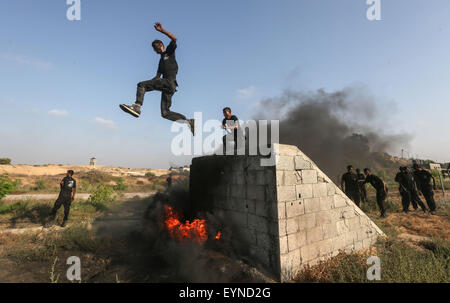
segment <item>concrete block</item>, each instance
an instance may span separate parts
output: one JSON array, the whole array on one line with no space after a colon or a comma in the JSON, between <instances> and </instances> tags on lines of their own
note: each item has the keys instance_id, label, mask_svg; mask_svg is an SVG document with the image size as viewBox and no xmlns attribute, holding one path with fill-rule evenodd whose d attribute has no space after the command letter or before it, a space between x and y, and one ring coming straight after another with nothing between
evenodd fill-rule
<instances>
[{"instance_id":1,"label":"concrete block","mask_svg":"<svg viewBox=\"0 0 450 303\"><path fill-rule=\"evenodd\" d=\"M317 174L316 170L302 170L302 180L303 184L313 184L317 183Z\"/></svg>"},{"instance_id":2,"label":"concrete block","mask_svg":"<svg viewBox=\"0 0 450 303\"><path fill-rule=\"evenodd\" d=\"M295 250L304 246L307 245L307 241L306 234L305 232L299 232L288 236L288 245L289 251Z\"/></svg>"},{"instance_id":3,"label":"concrete block","mask_svg":"<svg viewBox=\"0 0 450 303\"><path fill-rule=\"evenodd\" d=\"M312 198L313 196L313 185L311 184L303 184L299 185L296 185L296 197L297 199Z\"/></svg>"},{"instance_id":4,"label":"concrete block","mask_svg":"<svg viewBox=\"0 0 450 303\"><path fill-rule=\"evenodd\" d=\"M248 171L246 176L247 180L247 184L256 185L266 185L267 183L265 177L266 171L264 170L260 170L258 171Z\"/></svg>"},{"instance_id":5,"label":"concrete block","mask_svg":"<svg viewBox=\"0 0 450 303\"><path fill-rule=\"evenodd\" d=\"M268 251L273 247L275 243L275 239L273 237L266 233L262 232L256 232L256 238L257 246Z\"/></svg>"},{"instance_id":6,"label":"concrete block","mask_svg":"<svg viewBox=\"0 0 450 303\"><path fill-rule=\"evenodd\" d=\"M276 182L277 186L284 185L285 185L284 182L284 171L278 170L276 172Z\"/></svg>"},{"instance_id":7,"label":"concrete block","mask_svg":"<svg viewBox=\"0 0 450 303\"><path fill-rule=\"evenodd\" d=\"M301 183L301 177L300 173L294 170L289 170L291 171L283 171L284 173L284 185L296 185Z\"/></svg>"},{"instance_id":8,"label":"concrete block","mask_svg":"<svg viewBox=\"0 0 450 303\"><path fill-rule=\"evenodd\" d=\"M288 237L286 236L282 236L284 237L280 237L279 243L280 247L280 254L284 254L288 253Z\"/></svg>"},{"instance_id":9,"label":"concrete block","mask_svg":"<svg viewBox=\"0 0 450 303\"><path fill-rule=\"evenodd\" d=\"M332 241L331 239L327 239L316 243L317 247L319 251L319 255L322 256L323 256L330 253L332 250Z\"/></svg>"},{"instance_id":10,"label":"concrete block","mask_svg":"<svg viewBox=\"0 0 450 303\"><path fill-rule=\"evenodd\" d=\"M267 218L251 214L248 214L248 228L251 229L255 230L259 232L268 232L269 221Z\"/></svg>"},{"instance_id":11,"label":"concrete block","mask_svg":"<svg viewBox=\"0 0 450 303\"><path fill-rule=\"evenodd\" d=\"M304 199L305 207L305 212L306 214L320 211L320 198L310 198L308 199Z\"/></svg>"},{"instance_id":12,"label":"concrete block","mask_svg":"<svg viewBox=\"0 0 450 303\"><path fill-rule=\"evenodd\" d=\"M300 252L301 256L303 262L307 262L317 258L319 257L320 253L319 247L315 244L311 244L311 245L304 246L300 248Z\"/></svg>"},{"instance_id":13,"label":"concrete block","mask_svg":"<svg viewBox=\"0 0 450 303\"><path fill-rule=\"evenodd\" d=\"M233 221L234 226L239 227L247 227L247 213L239 212L231 210L226 210L225 213L228 221L229 219L232 223Z\"/></svg>"},{"instance_id":14,"label":"concrete block","mask_svg":"<svg viewBox=\"0 0 450 303\"><path fill-rule=\"evenodd\" d=\"M322 225L323 231L324 239L334 238L334 237L338 236L337 225L336 227L336 222L333 221L333 222L326 224Z\"/></svg>"},{"instance_id":15,"label":"concrete block","mask_svg":"<svg viewBox=\"0 0 450 303\"><path fill-rule=\"evenodd\" d=\"M340 220L342 221L337 221L336 224L337 230L339 235L345 234L349 232L349 227L346 222L345 220Z\"/></svg>"},{"instance_id":16,"label":"concrete block","mask_svg":"<svg viewBox=\"0 0 450 303\"><path fill-rule=\"evenodd\" d=\"M298 248L297 250L289 252L289 253L281 255L280 257L281 269L281 281L288 281L294 278L298 274L301 262L300 254L300 250Z\"/></svg>"},{"instance_id":17,"label":"concrete block","mask_svg":"<svg viewBox=\"0 0 450 303\"><path fill-rule=\"evenodd\" d=\"M276 158L276 169L279 170L294 170L294 157L292 156L280 156Z\"/></svg>"},{"instance_id":18,"label":"concrete block","mask_svg":"<svg viewBox=\"0 0 450 303\"><path fill-rule=\"evenodd\" d=\"M286 214L286 203L291 203L289 202L281 202L277 204L278 210L278 219L285 219L287 217Z\"/></svg>"},{"instance_id":19,"label":"concrete block","mask_svg":"<svg viewBox=\"0 0 450 303\"><path fill-rule=\"evenodd\" d=\"M308 170L312 168L311 163L303 158L302 156L296 156L294 157L294 161L295 169L298 170Z\"/></svg>"},{"instance_id":20,"label":"concrete block","mask_svg":"<svg viewBox=\"0 0 450 303\"><path fill-rule=\"evenodd\" d=\"M282 219L280 220L279 220L277 225L278 229L278 233L280 237L286 236L287 234L287 219Z\"/></svg>"},{"instance_id":21,"label":"concrete block","mask_svg":"<svg viewBox=\"0 0 450 303\"><path fill-rule=\"evenodd\" d=\"M323 241L323 230L321 226L317 226L306 230L306 235L307 243L309 244L321 241L322 239Z\"/></svg>"},{"instance_id":22,"label":"concrete block","mask_svg":"<svg viewBox=\"0 0 450 303\"><path fill-rule=\"evenodd\" d=\"M328 195L326 183L316 183L318 184L313 184L313 197L319 198L320 197L327 197Z\"/></svg>"},{"instance_id":23,"label":"concrete block","mask_svg":"<svg viewBox=\"0 0 450 303\"><path fill-rule=\"evenodd\" d=\"M332 222L332 218L329 212L327 211L319 211L321 212L317 212L315 218L316 216L316 226L322 226L326 224L328 224Z\"/></svg>"},{"instance_id":24,"label":"concrete block","mask_svg":"<svg viewBox=\"0 0 450 303\"><path fill-rule=\"evenodd\" d=\"M334 209L334 201L333 197L321 197L320 200L320 210L323 211L327 211L332 209L333 207Z\"/></svg>"},{"instance_id":25,"label":"concrete block","mask_svg":"<svg viewBox=\"0 0 450 303\"><path fill-rule=\"evenodd\" d=\"M336 185L333 183L327 183L327 192L328 196L332 196L333 195L336 193Z\"/></svg>"},{"instance_id":26,"label":"concrete block","mask_svg":"<svg viewBox=\"0 0 450 303\"><path fill-rule=\"evenodd\" d=\"M298 232L299 226L298 219L296 218L288 218L286 221L286 232L288 235L294 233Z\"/></svg>"},{"instance_id":27,"label":"concrete block","mask_svg":"<svg viewBox=\"0 0 450 303\"><path fill-rule=\"evenodd\" d=\"M296 190L294 185L290 186L278 186L277 189L277 200L280 202L284 202L296 200Z\"/></svg>"},{"instance_id":28,"label":"concrete block","mask_svg":"<svg viewBox=\"0 0 450 303\"><path fill-rule=\"evenodd\" d=\"M304 214L305 212L305 210L303 200L295 200L297 201L287 202L286 203L286 212L287 218L290 218L299 216Z\"/></svg>"},{"instance_id":29,"label":"concrete block","mask_svg":"<svg viewBox=\"0 0 450 303\"><path fill-rule=\"evenodd\" d=\"M277 155L284 156L295 156L300 154L301 153L299 149L295 146L291 145L278 144L278 149L275 148L275 152Z\"/></svg>"},{"instance_id":30,"label":"concrete block","mask_svg":"<svg viewBox=\"0 0 450 303\"><path fill-rule=\"evenodd\" d=\"M362 229L361 228L359 219L360 218L355 216L349 219L345 219L345 221L347 225L348 226L350 231L354 231Z\"/></svg>"},{"instance_id":31,"label":"concrete block","mask_svg":"<svg viewBox=\"0 0 450 303\"><path fill-rule=\"evenodd\" d=\"M298 227L300 231L303 230L312 228L316 226L315 213L310 213L312 214L306 214L302 216L298 217Z\"/></svg>"},{"instance_id":32,"label":"concrete block","mask_svg":"<svg viewBox=\"0 0 450 303\"><path fill-rule=\"evenodd\" d=\"M247 196L245 196L249 199L253 199L263 201L265 201L266 196L265 198L266 187L262 185L254 185L248 184L247 187Z\"/></svg>"},{"instance_id":33,"label":"concrete block","mask_svg":"<svg viewBox=\"0 0 450 303\"><path fill-rule=\"evenodd\" d=\"M245 243L248 243L248 245L256 245L256 231L247 229L248 228L235 228L233 238L236 237L238 238Z\"/></svg>"},{"instance_id":34,"label":"concrete block","mask_svg":"<svg viewBox=\"0 0 450 303\"><path fill-rule=\"evenodd\" d=\"M343 234L336 237L332 238L332 249L333 251L337 251L341 250L346 246L345 239L345 234Z\"/></svg>"},{"instance_id":35,"label":"concrete block","mask_svg":"<svg viewBox=\"0 0 450 303\"><path fill-rule=\"evenodd\" d=\"M340 195L334 195L334 204L335 208L338 208L347 206L346 199Z\"/></svg>"}]
</instances>

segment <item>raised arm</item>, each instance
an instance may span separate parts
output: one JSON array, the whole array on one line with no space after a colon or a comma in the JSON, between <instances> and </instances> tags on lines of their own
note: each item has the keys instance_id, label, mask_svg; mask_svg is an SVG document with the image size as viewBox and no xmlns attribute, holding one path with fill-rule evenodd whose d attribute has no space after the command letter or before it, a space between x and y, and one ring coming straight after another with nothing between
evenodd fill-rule
<instances>
[{"instance_id":1,"label":"raised arm","mask_svg":"<svg viewBox=\"0 0 450 303\"><path fill-rule=\"evenodd\" d=\"M169 37L172 41L177 41L177 39L174 35L163 28L161 23L160 22L156 22L154 26L155 29L160 32L164 34Z\"/></svg>"}]
</instances>

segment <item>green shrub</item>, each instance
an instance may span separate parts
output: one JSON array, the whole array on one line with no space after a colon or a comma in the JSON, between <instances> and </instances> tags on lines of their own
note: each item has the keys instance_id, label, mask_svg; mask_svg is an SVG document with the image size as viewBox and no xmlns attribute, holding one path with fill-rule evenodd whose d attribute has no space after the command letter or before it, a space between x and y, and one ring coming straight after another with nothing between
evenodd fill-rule
<instances>
[{"instance_id":1,"label":"green shrub","mask_svg":"<svg viewBox=\"0 0 450 303\"><path fill-rule=\"evenodd\" d=\"M79 179L85 180L90 183L90 184L95 185L106 183L112 181L113 181L114 177L107 173L96 170L91 170L86 173L81 175Z\"/></svg>"},{"instance_id":2,"label":"green shrub","mask_svg":"<svg viewBox=\"0 0 450 303\"><path fill-rule=\"evenodd\" d=\"M41 191L46 189L47 188L47 184L45 180L39 179L36 183L34 189L36 191Z\"/></svg>"},{"instance_id":3,"label":"green shrub","mask_svg":"<svg viewBox=\"0 0 450 303\"><path fill-rule=\"evenodd\" d=\"M0 158L0 165L10 165L11 163L11 159L7 158Z\"/></svg>"},{"instance_id":4,"label":"green shrub","mask_svg":"<svg viewBox=\"0 0 450 303\"><path fill-rule=\"evenodd\" d=\"M152 172L148 172L144 175L150 180L151 180L155 177L157 176Z\"/></svg>"},{"instance_id":5,"label":"green shrub","mask_svg":"<svg viewBox=\"0 0 450 303\"><path fill-rule=\"evenodd\" d=\"M14 183L10 180L8 175L6 174L2 175L0 175L0 200L5 196L10 193L14 191Z\"/></svg>"},{"instance_id":6,"label":"green shrub","mask_svg":"<svg viewBox=\"0 0 450 303\"><path fill-rule=\"evenodd\" d=\"M99 185L95 190L89 197L88 199L88 203L92 204L97 210L103 210L107 209L108 205L112 203L117 197L115 193L114 189L109 186L105 185Z\"/></svg>"},{"instance_id":7,"label":"green shrub","mask_svg":"<svg viewBox=\"0 0 450 303\"><path fill-rule=\"evenodd\" d=\"M117 184L114 186L114 190L120 192L124 192L128 187L129 186L124 183L124 179L121 177L117 180Z\"/></svg>"}]
</instances>

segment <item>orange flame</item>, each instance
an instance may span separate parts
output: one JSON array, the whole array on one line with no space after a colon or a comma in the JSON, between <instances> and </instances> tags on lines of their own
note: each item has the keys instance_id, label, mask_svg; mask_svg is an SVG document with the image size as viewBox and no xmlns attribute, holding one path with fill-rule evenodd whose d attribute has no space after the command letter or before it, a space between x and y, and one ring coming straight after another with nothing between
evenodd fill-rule
<instances>
[{"instance_id":1,"label":"orange flame","mask_svg":"<svg viewBox=\"0 0 450 303\"><path fill-rule=\"evenodd\" d=\"M193 239L202 245L208 238L206 230L205 220L195 219L191 224L188 220L183 224L180 222L178 213L175 212L171 206L165 206L165 224L168 230L171 237L178 241L181 241L185 239Z\"/></svg>"},{"instance_id":2,"label":"orange flame","mask_svg":"<svg viewBox=\"0 0 450 303\"><path fill-rule=\"evenodd\" d=\"M219 231L215 238L217 240L219 240L221 237L221 232Z\"/></svg>"}]
</instances>

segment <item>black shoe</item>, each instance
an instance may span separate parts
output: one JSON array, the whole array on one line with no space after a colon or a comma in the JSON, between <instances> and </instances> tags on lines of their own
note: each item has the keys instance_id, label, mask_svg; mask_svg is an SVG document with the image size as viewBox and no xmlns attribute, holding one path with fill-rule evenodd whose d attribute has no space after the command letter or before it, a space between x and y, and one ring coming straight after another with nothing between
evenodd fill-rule
<instances>
[{"instance_id":1,"label":"black shoe","mask_svg":"<svg viewBox=\"0 0 450 303\"><path fill-rule=\"evenodd\" d=\"M436 215L436 212L434 211L430 211L431 216L432 215Z\"/></svg>"},{"instance_id":2,"label":"black shoe","mask_svg":"<svg viewBox=\"0 0 450 303\"><path fill-rule=\"evenodd\" d=\"M137 118L140 116L141 112L140 108L141 106L135 103L136 104L131 105L131 106L123 104L120 104L120 108L125 112L128 113Z\"/></svg>"},{"instance_id":3,"label":"black shoe","mask_svg":"<svg viewBox=\"0 0 450 303\"><path fill-rule=\"evenodd\" d=\"M189 126L191 131L194 137L195 135L195 119L191 119L187 120L189 121Z\"/></svg>"},{"instance_id":4,"label":"black shoe","mask_svg":"<svg viewBox=\"0 0 450 303\"><path fill-rule=\"evenodd\" d=\"M409 213L411 211L409 210L403 210L404 213Z\"/></svg>"},{"instance_id":5,"label":"black shoe","mask_svg":"<svg viewBox=\"0 0 450 303\"><path fill-rule=\"evenodd\" d=\"M66 219L65 221L64 219L60 226L63 227L65 227L67 223Z\"/></svg>"},{"instance_id":6,"label":"black shoe","mask_svg":"<svg viewBox=\"0 0 450 303\"><path fill-rule=\"evenodd\" d=\"M382 213L380 217L381 218L386 218L387 217L387 213Z\"/></svg>"}]
</instances>

